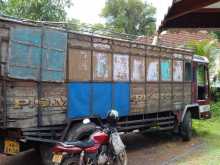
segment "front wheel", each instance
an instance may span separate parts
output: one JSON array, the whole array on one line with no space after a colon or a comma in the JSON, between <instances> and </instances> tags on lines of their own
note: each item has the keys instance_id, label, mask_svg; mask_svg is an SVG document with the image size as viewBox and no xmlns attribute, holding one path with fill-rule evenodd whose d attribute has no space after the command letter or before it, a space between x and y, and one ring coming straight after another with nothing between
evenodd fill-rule
<instances>
[{"instance_id":1,"label":"front wheel","mask_svg":"<svg viewBox=\"0 0 220 165\"><path fill-rule=\"evenodd\" d=\"M127 154L125 150L123 151L119 154L116 156L116 159L115 164L118 165L127 165L128 163Z\"/></svg>"},{"instance_id":2,"label":"front wheel","mask_svg":"<svg viewBox=\"0 0 220 165\"><path fill-rule=\"evenodd\" d=\"M185 115L182 123L180 128L180 132L183 140L186 141L190 141L192 137L192 121L191 112L189 111L187 111Z\"/></svg>"}]
</instances>

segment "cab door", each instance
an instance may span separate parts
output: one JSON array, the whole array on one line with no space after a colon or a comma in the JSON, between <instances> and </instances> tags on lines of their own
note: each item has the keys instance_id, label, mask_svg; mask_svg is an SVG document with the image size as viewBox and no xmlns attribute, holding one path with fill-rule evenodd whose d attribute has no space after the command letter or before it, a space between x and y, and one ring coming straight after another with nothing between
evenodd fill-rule
<instances>
[{"instance_id":1,"label":"cab door","mask_svg":"<svg viewBox=\"0 0 220 165\"><path fill-rule=\"evenodd\" d=\"M196 81L197 97L197 103L201 104L199 105L204 105L209 103L209 77L208 64L204 63L197 63L196 72Z\"/></svg>"}]
</instances>

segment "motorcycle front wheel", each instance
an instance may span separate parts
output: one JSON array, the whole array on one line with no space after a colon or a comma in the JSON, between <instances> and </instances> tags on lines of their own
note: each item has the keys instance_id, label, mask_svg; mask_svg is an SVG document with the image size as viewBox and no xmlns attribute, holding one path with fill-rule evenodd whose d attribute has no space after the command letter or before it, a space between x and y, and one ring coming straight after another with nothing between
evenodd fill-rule
<instances>
[{"instance_id":1,"label":"motorcycle front wheel","mask_svg":"<svg viewBox=\"0 0 220 165\"><path fill-rule=\"evenodd\" d=\"M117 155L114 163L116 165L127 165L128 164L128 160L126 150L123 151L119 154Z\"/></svg>"}]
</instances>

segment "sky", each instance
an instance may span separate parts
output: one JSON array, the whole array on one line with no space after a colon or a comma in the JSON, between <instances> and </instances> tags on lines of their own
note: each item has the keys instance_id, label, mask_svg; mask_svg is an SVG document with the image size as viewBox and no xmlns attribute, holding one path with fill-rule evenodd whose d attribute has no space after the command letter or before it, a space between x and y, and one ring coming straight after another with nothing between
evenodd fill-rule
<instances>
[{"instance_id":1,"label":"sky","mask_svg":"<svg viewBox=\"0 0 220 165\"><path fill-rule=\"evenodd\" d=\"M103 23L105 22L104 19L99 16L100 13L105 4L105 0L72 0L73 5L74 4L71 8L67 9L68 17L69 18L73 18L78 19L82 22L91 24L98 23ZM145 0L148 2L153 3L151 4L157 8L156 19L157 17L157 28L160 24L160 23L167 11L172 2L172 0Z\"/></svg>"}]
</instances>

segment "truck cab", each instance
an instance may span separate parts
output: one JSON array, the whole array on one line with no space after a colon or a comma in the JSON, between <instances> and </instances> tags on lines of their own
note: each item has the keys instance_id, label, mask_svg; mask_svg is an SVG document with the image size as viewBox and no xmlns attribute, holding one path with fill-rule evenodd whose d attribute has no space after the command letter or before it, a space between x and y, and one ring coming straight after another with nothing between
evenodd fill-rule
<instances>
[{"instance_id":1,"label":"truck cab","mask_svg":"<svg viewBox=\"0 0 220 165\"><path fill-rule=\"evenodd\" d=\"M193 102L199 106L199 118L210 118L211 116L210 107L209 102L210 104L210 86L209 75L209 71L208 64L209 66L209 61L206 57L195 55L194 54L193 61L193 86L192 91L193 95Z\"/></svg>"}]
</instances>

